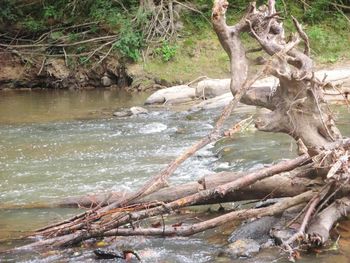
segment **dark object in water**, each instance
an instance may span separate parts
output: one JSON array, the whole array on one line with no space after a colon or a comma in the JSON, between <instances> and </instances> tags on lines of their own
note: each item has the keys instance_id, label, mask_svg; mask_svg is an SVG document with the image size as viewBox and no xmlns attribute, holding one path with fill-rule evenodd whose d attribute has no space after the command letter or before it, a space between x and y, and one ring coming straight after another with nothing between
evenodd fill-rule
<instances>
[{"instance_id":1,"label":"dark object in water","mask_svg":"<svg viewBox=\"0 0 350 263\"><path fill-rule=\"evenodd\" d=\"M110 259L119 258L127 260L129 260L132 254L133 255L140 261L141 261L141 259L134 251L130 250L123 250L122 253L118 253L114 251L108 250L97 249L93 251L95 255L96 255L98 259Z\"/></svg>"}]
</instances>

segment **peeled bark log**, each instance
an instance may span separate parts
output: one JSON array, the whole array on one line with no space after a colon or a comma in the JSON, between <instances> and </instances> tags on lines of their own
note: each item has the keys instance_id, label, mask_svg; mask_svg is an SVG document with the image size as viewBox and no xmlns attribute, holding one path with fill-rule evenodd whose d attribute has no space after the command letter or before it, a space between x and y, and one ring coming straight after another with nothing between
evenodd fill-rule
<instances>
[{"instance_id":1,"label":"peeled bark log","mask_svg":"<svg viewBox=\"0 0 350 263\"><path fill-rule=\"evenodd\" d=\"M204 231L205 230L213 228L233 220L241 219L241 220L259 216L269 216L279 214L288 208L308 201L316 194L312 191L308 191L304 193L294 197L287 198L280 202L271 206L257 209L247 209L231 212L221 216L199 223L186 227L171 227L143 229L125 229L121 228L111 229L103 233L103 236L123 236L138 235L161 236L187 236ZM97 231L92 231L80 230L74 233L62 236L39 241L28 245L17 248L16 250L41 250L48 247L58 247L67 246L78 243L83 240L93 238L101 237L101 233Z\"/></svg>"},{"instance_id":2,"label":"peeled bark log","mask_svg":"<svg viewBox=\"0 0 350 263\"><path fill-rule=\"evenodd\" d=\"M227 202L249 200L261 199L267 196L270 198L279 197L291 197L307 191L308 187L316 181L308 178L300 178L299 175L312 174L315 170L307 165L288 172L284 172L262 180L255 183L246 188L242 188L229 194L224 197L218 197L205 201L206 204ZM132 202L129 204L146 203L151 202L154 200L167 203L193 194L203 189L203 182L207 190L235 180L247 174L248 173L221 172L219 173L206 176L199 180L201 182L192 182L180 185L168 187L160 190L143 198L136 202ZM105 206L109 203L114 202L121 198L125 194L118 192L104 193L84 196L70 197L56 203L50 204L46 206L55 207L85 207L90 208L99 205ZM103 201L109 198L107 202ZM35 206L36 209L41 206ZM109 195L112 197L108 198Z\"/></svg>"},{"instance_id":3,"label":"peeled bark log","mask_svg":"<svg viewBox=\"0 0 350 263\"><path fill-rule=\"evenodd\" d=\"M116 211L111 220L108 220L102 224L98 222L89 226L89 231L81 231L81 229L86 227L87 221L85 220L78 223L71 223L54 226L48 229L45 229L39 233L47 235L52 235L54 232L56 236L64 236L68 235L74 237L74 239L61 239L61 237L57 237L57 239L62 241L53 242L55 246L64 246L79 242L86 239L91 238L91 235L98 235L103 236L105 232L121 226L133 221L148 218L154 216L172 212L173 210L199 203L200 202L204 202L214 197L222 197L243 187L246 187L258 181L278 173L291 170L303 164L309 160L309 156L306 154L292 160L281 162L275 165L248 174L233 181L211 189L203 190L199 192L156 207L133 212L123 213ZM99 218L102 216L111 214L111 212L103 214L97 214L95 218ZM72 232L80 233L80 235L71 235ZM92 213L91 221L94 218Z\"/></svg>"},{"instance_id":4,"label":"peeled bark log","mask_svg":"<svg viewBox=\"0 0 350 263\"><path fill-rule=\"evenodd\" d=\"M311 199L314 194L312 191L309 191L294 197L287 198L280 202L268 207L253 209L245 209L231 212L221 216L216 217L212 219L186 227L171 227L163 229L154 228L148 229L118 229L106 232L106 236L113 235L111 236L120 235L128 235L170 236L189 236L203 231L209 229L214 228L218 226L226 223L233 220L242 220L254 217L258 217L271 216L280 214L284 211L290 207L306 202Z\"/></svg>"},{"instance_id":5,"label":"peeled bark log","mask_svg":"<svg viewBox=\"0 0 350 263\"><path fill-rule=\"evenodd\" d=\"M344 198L336 200L334 203L326 208L320 213L315 217L307 231L308 237L309 242L313 245L318 246L323 245L329 238L329 233L335 223L342 218L348 215L350 211L350 200L348 197L344 197Z\"/></svg>"}]
</instances>

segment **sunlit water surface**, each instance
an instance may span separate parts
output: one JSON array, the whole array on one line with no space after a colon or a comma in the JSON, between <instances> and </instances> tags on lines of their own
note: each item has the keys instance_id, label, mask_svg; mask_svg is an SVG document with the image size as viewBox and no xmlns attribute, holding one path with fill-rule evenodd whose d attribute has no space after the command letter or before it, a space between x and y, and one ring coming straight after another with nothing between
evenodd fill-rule
<instances>
[{"instance_id":1,"label":"sunlit water surface","mask_svg":"<svg viewBox=\"0 0 350 263\"><path fill-rule=\"evenodd\" d=\"M155 174L185 149L210 132L220 111L216 110L196 113L164 108L150 108L150 114L127 118L115 118L111 116L111 111L142 104L146 95L133 95L118 91L101 90L79 92L68 91L0 92L0 202L2 206L48 203L64 197L110 190L118 191L138 189L150 176ZM262 133L250 128L232 139L226 139L206 147L189 160L172 176L171 183L176 184L191 181L210 173L225 170L241 171L259 167L263 164L269 163L295 156L295 144L287 135ZM127 243L139 252L143 257L144 262L199 262L226 261L216 257L216 251L225 243L226 237L219 232L228 230L219 229L187 238L160 239L124 238L117 242ZM76 209L0 209L0 249L10 248L20 243L10 240L55 220L59 220L76 213ZM16 262L28 260L27 262L48 262L65 261L78 262L95 261L90 250L49 255L31 254L26 256L13 254L0 256L0 261ZM303 258L304 262L327 262L331 258L341 262L349 262L350 256L349 234L341 242L341 250L334 254L329 253L318 257ZM338 123L344 135L350 135L348 110L343 107L337 107ZM257 109L245 106L237 109L228 122L233 123L258 113ZM244 262L268 262L279 257L275 250L261 253L260 257ZM344 229L350 228L345 222Z\"/></svg>"}]
</instances>

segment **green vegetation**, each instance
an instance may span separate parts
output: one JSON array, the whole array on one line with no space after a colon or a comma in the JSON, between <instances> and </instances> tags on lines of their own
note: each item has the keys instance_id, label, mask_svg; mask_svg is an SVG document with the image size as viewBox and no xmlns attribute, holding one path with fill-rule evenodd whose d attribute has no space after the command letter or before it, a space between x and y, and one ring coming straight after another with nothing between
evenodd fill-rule
<instances>
[{"instance_id":1,"label":"green vegetation","mask_svg":"<svg viewBox=\"0 0 350 263\"><path fill-rule=\"evenodd\" d=\"M81 64L92 65L105 55L117 56L124 62L136 62L142 64L147 72L165 79L171 82L180 75L185 80L191 79L201 75L207 75L213 77L224 77L228 72L227 57L222 50L208 21L211 11L212 0L196 0L184 2L186 6L183 6L173 14L179 14L181 26L175 29L171 28L161 32L167 24L157 23L156 16L148 6L140 6L140 0L115 1L111 0L22 0L18 1L6 0L0 0L0 33L10 37L0 39L9 43L12 37L37 40L47 32L51 32L43 41L50 43L72 43L101 36L116 35L115 39L83 45L74 45L67 47L64 51L75 56L69 57L69 65ZM350 52L348 46L350 39L350 25L346 17L350 9L343 8L345 1L310 0L300 1L287 0L283 1L277 0L278 9L283 12L282 16L286 17L285 24L288 31L295 31L289 16L293 14L303 24L310 38L312 53L318 63L333 63L350 58ZM239 0L230 2L231 7L228 16L229 22L233 23L241 17L249 0ZM251 47L257 46L247 35L246 46ZM63 54L63 50L50 50L50 54ZM75 25L97 22L84 27L75 27ZM105 42L106 45L99 49ZM261 0L257 4L265 2ZM175 34L169 34L175 30Z\"/></svg>"},{"instance_id":2,"label":"green vegetation","mask_svg":"<svg viewBox=\"0 0 350 263\"><path fill-rule=\"evenodd\" d=\"M175 57L169 62L165 62L157 58L147 61L145 68L146 71L169 81L175 81L180 74L183 80L190 80L203 75L215 78L227 77L229 72L227 55L223 51L215 35L212 31L211 25L201 16L188 13L183 16L185 26L182 37L178 39L177 45L178 47ZM312 50L312 55L318 64L325 64L334 63L350 59L350 50L348 46L350 42L350 25L344 15L350 15L347 13L342 13L333 6L330 1L322 0L310 1L310 6L306 6L304 11L303 2L288 0L285 7L282 1L277 0L278 8L286 18L284 22L288 33L296 31L289 16L292 14L304 25L305 30L309 36ZM231 3L230 13L226 16L232 24L239 20L244 11L248 1L241 0ZM210 11L211 1L200 0L196 2L205 16L210 17ZM248 35L243 38L247 48L257 47L258 45ZM345 8L342 12L349 12ZM258 53L254 56L258 56L262 54ZM340 0L338 4L342 4Z\"/></svg>"},{"instance_id":3,"label":"green vegetation","mask_svg":"<svg viewBox=\"0 0 350 263\"><path fill-rule=\"evenodd\" d=\"M171 60L176 55L177 47L176 45L170 45L168 41L164 41L161 46L161 47L155 49L155 52L162 58L163 62L167 62Z\"/></svg>"}]
</instances>

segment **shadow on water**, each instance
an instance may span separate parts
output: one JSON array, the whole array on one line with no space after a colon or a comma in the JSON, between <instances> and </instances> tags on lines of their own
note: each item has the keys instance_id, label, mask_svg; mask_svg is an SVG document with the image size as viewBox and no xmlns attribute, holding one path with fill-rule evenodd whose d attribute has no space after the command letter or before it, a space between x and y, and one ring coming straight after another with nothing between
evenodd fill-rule
<instances>
[{"instance_id":1,"label":"shadow on water","mask_svg":"<svg viewBox=\"0 0 350 263\"><path fill-rule=\"evenodd\" d=\"M45 203L69 196L109 190L134 190L163 167L171 160L196 141L210 132L220 111L192 113L167 110L149 109L151 114L121 119L111 117L111 112L115 109L139 105L145 100L143 96L104 90L79 92L65 91L0 92L0 204L23 205L31 203ZM201 150L192 158L184 163L171 179L171 183L176 184L191 181L210 173L225 170L241 171L260 167L264 164L295 156L295 146L293 141L286 135L257 132L253 127L231 139L222 140ZM208 231L189 238L149 239L141 237L133 238L121 238L113 241L118 247L128 244L140 254L146 262L230 262L226 258L216 258L216 252L226 241L227 236L232 228L232 224L220 228ZM0 251L19 244L16 238L50 222L59 220L77 212L73 209L32 209L16 210L2 209L0 213ZM61 253L19 255L13 254L0 256L0 261L17 262L39 262L43 257L48 262L84 262L93 260L92 249L78 248ZM303 258L302 262L329 262L334 259L339 262L349 262L350 249L349 222L345 221L340 230L342 237L339 251ZM337 107L339 125L345 135L350 135L349 112L343 107ZM240 107L227 123L233 123L255 114L259 111L251 107ZM262 252L259 257L245 262L269 262L281 256L276 249ZM196 216L202 218L206 216L203 211ZM282 259L275 262L286 262Z\"/></svg>"}]
</instances>

